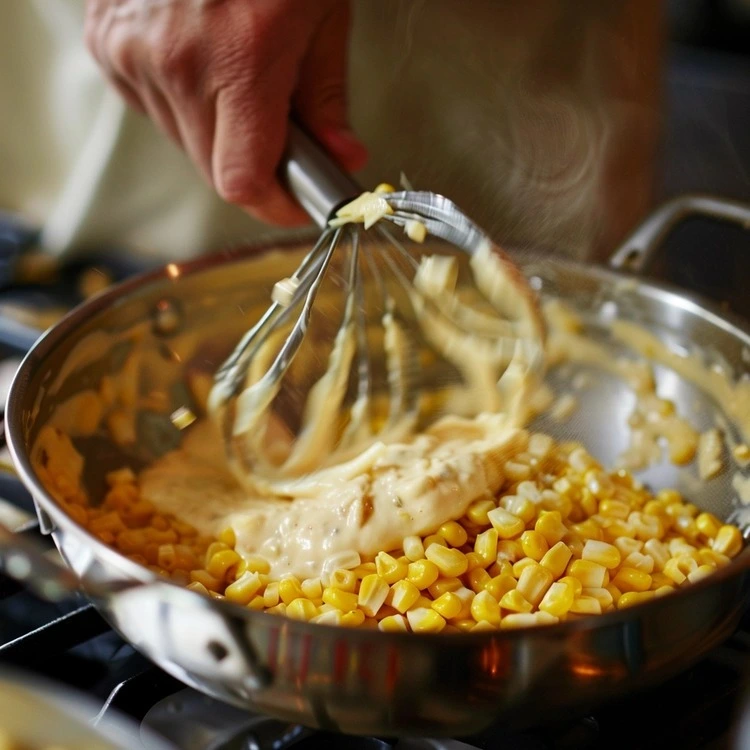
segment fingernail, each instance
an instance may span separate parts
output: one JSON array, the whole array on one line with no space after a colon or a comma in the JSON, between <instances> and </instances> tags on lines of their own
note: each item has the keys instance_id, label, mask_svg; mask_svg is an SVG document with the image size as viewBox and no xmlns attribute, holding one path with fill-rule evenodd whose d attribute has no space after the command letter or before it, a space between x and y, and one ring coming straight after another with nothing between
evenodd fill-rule
<instances>
[{"instance_id":1,"label":"fingernail","mask_svg":"<svg viewBox=\"0 0 750 750\"><path fill-rule=\"evenodd\" d=\"M349 130L344 128L329 127L324 129L318 134L324 145L339 159L346 168L355 171L362 168L368 160L368 151L364 144Z\"/></svg>"}]
</instances>

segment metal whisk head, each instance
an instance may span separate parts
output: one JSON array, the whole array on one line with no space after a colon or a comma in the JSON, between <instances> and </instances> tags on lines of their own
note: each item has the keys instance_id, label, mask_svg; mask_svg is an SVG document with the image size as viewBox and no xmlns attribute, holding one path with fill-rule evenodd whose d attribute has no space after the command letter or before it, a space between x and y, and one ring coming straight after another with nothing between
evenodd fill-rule
<instances>
[{"instance_id":1,"label":"metal whisk head","mask_svg":"<svg viewBox=\"0 0 750 750\"><path fill-rule=\"evenodd\" d=\"M240 477L253 483L288 481L349 460L356 468L356 457L375 443L403 439L448 414L467 416L513 408L523 395L523 384L542 370L543 328L533 294L518 270L451 201L435 193L404 191L382 195L390 211L366 230L361 222L329 226L330 211L316 211L319 222L325 214L326 227L293 276L277 283L272 304L217 372L209 406L222 426L232 465ZM423 242L412 241L414 226L427 229Z\"/></svg>"}]
</instances>

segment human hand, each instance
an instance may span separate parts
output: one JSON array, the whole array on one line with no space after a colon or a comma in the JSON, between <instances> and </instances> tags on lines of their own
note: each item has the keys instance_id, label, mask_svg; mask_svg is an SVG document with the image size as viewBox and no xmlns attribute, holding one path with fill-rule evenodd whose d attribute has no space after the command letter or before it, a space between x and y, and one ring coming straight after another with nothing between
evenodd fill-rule
<instances>
[{"instance_id":1,"label":"human hand","mask_svg":"<svg viewBox=\"0 0 750 750\"><path fill-rule=\"evenodd\" d=\"M345 169L355 171L365 165L366 150L347 127L346 80L349 8L346 0L95 0L86 0L85 42L106 75L130 105L149 116L171 138L184 148L205 178L226 201L237 204L264 221L285 225L306 224L309 218L278 182L276 172L286 141L289 114L291 109Z\"/></svg>"}]
</instances>

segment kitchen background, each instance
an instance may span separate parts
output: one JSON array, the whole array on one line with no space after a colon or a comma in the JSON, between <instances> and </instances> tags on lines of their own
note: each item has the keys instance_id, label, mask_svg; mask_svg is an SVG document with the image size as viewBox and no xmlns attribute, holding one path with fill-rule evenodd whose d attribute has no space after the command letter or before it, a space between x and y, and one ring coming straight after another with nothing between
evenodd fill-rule
<instances>
[{"instance_id":1,"label":"kitchen background","mask_svg":"<svg viewBox=\"0 0 750 750\"><path fill-rule=\"evenodd\" d=\"M675 0L668 4L670 41L665 81L666 115L663 144L660 155L658 199L662 201L687 192L711 193L750 203L750 2L746 0ZM248 722L233 709L216 706L185 690L116 639L93 609L82 601L63 608L40 603L14 585L0 582L0 666L9 664L68 683L89 693L104 716L113 708L157 728L181 742L180 748L256 748L251 739L230 736ZM746 682L750 675L750 620L738 633L704 662L657 690L602 709L595 716L573 717L566 727L543 728L519 737L488 734L476 740L476 747L530 748L665 747L702 748L750 748L750 734L741 734ZM109 268L76 266L56 274L49 284L28 285L12 277L19 248L26 243L33 244L33 231L26 232L13 220L0 229L0 349L0 398L4 404L4 393L25 343L65 308L109 282L135 270L115 263ZM750 233L703 219L694 219L675 231L649 272L711 297L718 303L750 319ZM0 497L8 498L0 519L13 526L25 525L27 535L37 536L25 490L7 476L0 481ZM341 747L393 747L383 740L346 744ZM331 737L306 742L305 747L333 747ZM438 747L416 743L396 747Z\"/></svg>"}]
</instances>

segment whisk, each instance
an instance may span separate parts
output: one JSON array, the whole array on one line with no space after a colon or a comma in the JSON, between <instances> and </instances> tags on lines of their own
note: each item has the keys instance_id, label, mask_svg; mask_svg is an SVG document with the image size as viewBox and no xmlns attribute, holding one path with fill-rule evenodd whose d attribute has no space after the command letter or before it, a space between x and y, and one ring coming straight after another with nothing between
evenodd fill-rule
<instances>
[{"instance_id":1,"label":"whisk","mask_svg":"<svg viewBox=\"0 0 750 750\"><path fill-rule=\"evenodd\" d=\"M440 194L383 187L369 194L340 170L305 131L293 124L282 169L288 187L323 232L290 278L280 280L273 289L271 304L216 373L208 410L220 423L234 472L257 487L264 482L283 482L291 494L301 478L334 467L338 477L353 473L376 445L405 439L447 415L471 417L483 412L510 412L523 405L525 388L543 369L543 325L534 295L522 273L458 207Z\"/></svg>"}]
</instances>

